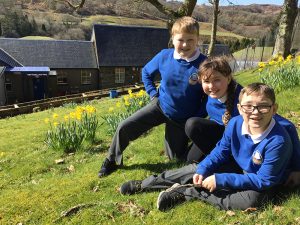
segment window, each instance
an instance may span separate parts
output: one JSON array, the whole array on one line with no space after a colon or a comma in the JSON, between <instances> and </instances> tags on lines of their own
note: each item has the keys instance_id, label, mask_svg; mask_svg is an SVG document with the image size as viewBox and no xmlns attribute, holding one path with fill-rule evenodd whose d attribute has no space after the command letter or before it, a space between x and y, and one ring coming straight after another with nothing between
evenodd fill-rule
<instances>
[{"instance_id":1,"label":"window","mask_svg":"<svg viewBox=\"0 0 300 225\"><path fill-rule=\"evenodd\" d=\"M124 83L125 81L125 68L123 67L118 67L120 68L115 68L115 83Z\"/></svg>"},{"instance_id":2,"label":"window","mask_svg":"<svg viewBox=\"0 0 300 225\"><path fill-rule=\"evenodd\" d=\"M8 78L6 78L5 81L5 87L7 92L13 91L12 90L12 83L10 79Z\"/></svg>"},{"instance_id":3,"label":"window","mask_svg":"<svg viewBox=\"0 0 300 225\"><path fill-rule=\"evenodd\" d=\"M91 75L92 76L90 72L86 71L81 71L81 84L90 84L92 83L91 79Z\"/></svg>"},{"instance_id":4,"label":"window","mask_svg":"<svg viewBox=\"0 0 300 225\"><path fill-rule=\"evenodd\" d=\"M67 84L68 83L67 76L65 72L59 72L57 75L57 84Z\"/></svg>"}]
</instances>

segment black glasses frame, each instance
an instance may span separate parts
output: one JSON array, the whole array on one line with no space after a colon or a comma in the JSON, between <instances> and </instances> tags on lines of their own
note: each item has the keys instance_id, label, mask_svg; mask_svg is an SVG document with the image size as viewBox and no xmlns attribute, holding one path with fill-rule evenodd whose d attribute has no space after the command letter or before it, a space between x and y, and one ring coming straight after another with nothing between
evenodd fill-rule
<instances>
[{"instance_id":1,"label":"black glasses frame","mask_svg":"<svg viewBox=\"0 0 300 225\"><path fill-rule=\"evenodd\" d=\"M262 114L265 114L270 112L271 108L273 105L273 104L271 105L257 105L259 106L249 105L240 105L244 112L247 113L253 113L256 108L258 112ZM251 106L251 110L245 108L245 107L249 107ZM260 110L266 110L268 111L263 111L263 112Z\"/></svg>"}]
</instances>

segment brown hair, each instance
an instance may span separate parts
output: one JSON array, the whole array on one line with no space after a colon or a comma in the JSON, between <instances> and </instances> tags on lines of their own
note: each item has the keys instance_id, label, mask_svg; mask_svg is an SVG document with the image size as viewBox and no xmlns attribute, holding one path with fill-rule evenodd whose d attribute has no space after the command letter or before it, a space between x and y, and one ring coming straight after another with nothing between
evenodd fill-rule
<instances>
[{"instance_id":1,"label":"brown hair","mask_svg":"<svg viewBox=\"0 0 300 225\"><path fill-rule=\"evenodd\" d=\"M193 18L188 16L184 16L176 20L173 25L171 31L172 36L176 35L174 34L182 33L197 34L195 35L199 36L199 25L197 21Z\"/></svg>"},{"instance_id":2,"label":"brown hair","mask_svg":"<svg viewBox=\"0 0 300 225\"><path fill-rule=\"evenodd\" d=\"M239 95L239 100L240 104L242 100L244 94L249 95L250 95L253 93L258 93L261 95L263 95L272 101L273 104L275 104L276 100L275 93L273 88L266 84L257 82L258 83L253 83L248 85L242 89Z\"/></svg>"},{"instance_id":3,"label":"brown hair","mask_svg":"<svg viewBox=\"0 0 300 225\"><path fill-rule=\"evenodd\" d=\"M205 60L200 66L198 75L199 79L203 79L208 78L210 77L213 71L217 71L223 75L225 77L230 77L231 79L230 83L228 84L227 93L226 108L224 115L222 117L222 121L226 127L228 123L231 118L231 114L233 113L235 96L235 92L237 84L233 78L232 75L232 70L228 62L229 58L224 56L220 56L222 57L212 57Z\"/></svg>"}]
</instances>

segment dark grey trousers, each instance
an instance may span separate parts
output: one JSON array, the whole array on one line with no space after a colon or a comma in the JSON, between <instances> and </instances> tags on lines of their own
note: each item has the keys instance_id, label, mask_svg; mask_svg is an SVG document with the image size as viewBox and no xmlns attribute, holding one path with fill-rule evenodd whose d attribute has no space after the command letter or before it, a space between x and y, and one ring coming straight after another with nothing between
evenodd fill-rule
<instances>
[{"instance_id":1,"label":"dark grey trousers","mask_svg":"<svg viewBox=\"0 0 300 225\"><path fill-rule=\"evenodd\" d=\"M203 188L194 187L192 184L193 175L195 174L196 170L196 164L190 164L181 168L172 170L166 171L158 175L153 175L143 180L141 186L143 190L148 191L166 189L172 186L173 184L178 183L185 186L184 194L187 201L197 199L207 202L221 209L228 210L234 209L238 209L243 210L252 207L258 207L265 203L273 197L275 192L274 189L269 190L260 192L251 190L224 190L226 189L217 190L211 193L207 190ZM234 163L231 163L221 168L219 172L229 172L229 171L233 172L242 173L241 169Z\"/></svg>"},{"instance_id":2,"label":"dark grey trousers","mask_svg":"<svg viewBox=\"0 0 300 225\"><path fill-rule=\"evenodd\" d=\"M111 161L115 161L119 165L123 163L123 152L129 144L129 142L134 140L150 129L163 123L165 123L165 147L166 155L171 159L176 158L185 161L188 149L188 138L185 133L184 126L185 128L185 121L180 123L173 121L166 117L160 108L157 98L154 98L150 103L123 121L119 124L115 134L112 141L107 158Z\"/></svg>"}]
</instances>

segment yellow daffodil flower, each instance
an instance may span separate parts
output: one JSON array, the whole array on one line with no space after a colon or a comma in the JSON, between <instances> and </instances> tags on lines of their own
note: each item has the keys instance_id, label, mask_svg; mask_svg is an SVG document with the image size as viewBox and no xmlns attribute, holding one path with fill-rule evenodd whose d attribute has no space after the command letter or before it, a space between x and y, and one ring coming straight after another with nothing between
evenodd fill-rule
<instances>
[{"instance_id":1,"label":"yellow daffodil flower","mask_svg":"<svg viewBox=\"0 0 300 225\"><path fill-rule=\"evenodd\" d=\"M58 114L56 113L55 113L52 115L53 119L57 119L58 118Z\"/></svg>"}]
</instances>

